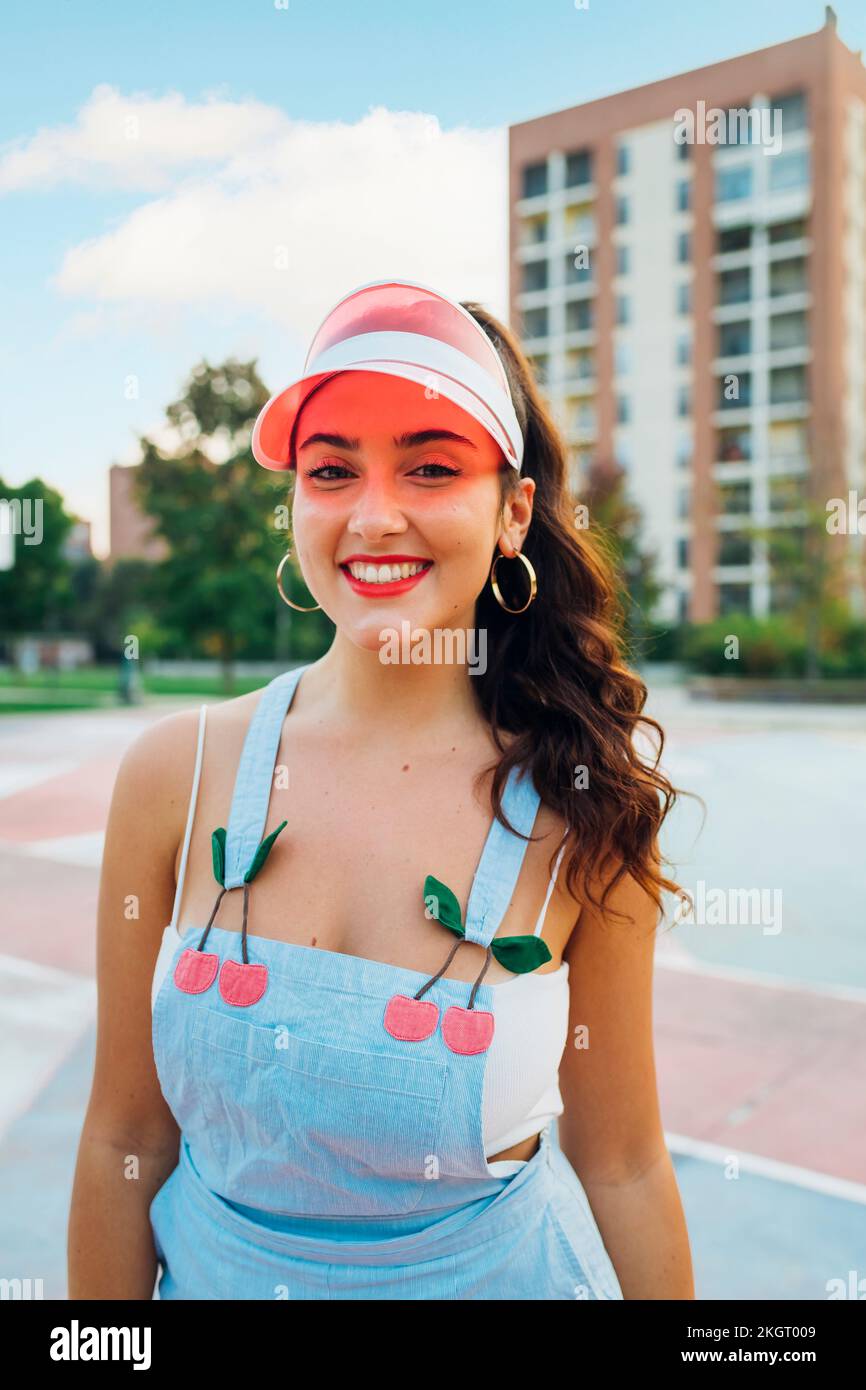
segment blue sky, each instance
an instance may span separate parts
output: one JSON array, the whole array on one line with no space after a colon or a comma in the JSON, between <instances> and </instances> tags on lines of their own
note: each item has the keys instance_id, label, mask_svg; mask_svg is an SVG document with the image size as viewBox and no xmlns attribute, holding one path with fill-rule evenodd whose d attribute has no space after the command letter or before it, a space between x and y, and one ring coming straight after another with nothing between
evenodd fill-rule
<instances>
[{"instance_id":1,"label":"blue sky","mask_svg":"<svg viewBox=\"0 0 866 1390\"><path fill-rule=\"evenodd\" d=\"M106 547L108 464L134 461L137 433L158 431L164 408L200 356L255 355L272 390L300 368L309 334L332 303L360 282L397 272L506 311L506 129L515 122L810 32L822 26L825 8L812 0L731 0L716 6L630 0L590 0L586 10L567 0L477 0L433 6L293 0L278 9L272 0L157 0L119 5L73 0L3 6L3 101L0 113L0 226L4 323L0 396L0 478L16 484L38 472L64 493L71 507L94 522L97 547ZM839 34L850 48L866 47L866 9L861 0L838 0Z\"/></svg>"}]
</instances>

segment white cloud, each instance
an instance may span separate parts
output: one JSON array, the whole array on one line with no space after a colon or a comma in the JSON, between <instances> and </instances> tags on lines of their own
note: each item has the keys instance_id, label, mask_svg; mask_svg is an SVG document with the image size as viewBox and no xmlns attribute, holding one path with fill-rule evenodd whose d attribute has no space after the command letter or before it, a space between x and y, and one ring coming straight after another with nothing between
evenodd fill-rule
<instances>
[{"instance_id":1,"label":"white cloud","mask_svg":"<svg viewBox=\"0 0 866 1390\"><path fill-rule=\"evenodd\" d=\"M179 96L125 98L110 87L95 89L74 126L41 132L0 161L0 189L53 183L62 178L144 189L150 196L117 224L68 250L52 284L65 295L79 299L84 318L101 309L174 313L178 311L254 312L306 341L332 303L356 285L392 274L428 283L457 298L477 297L503 316L507 311L507 141L504 129L441 128L433 115L374 107L355 123L294 121L277 109L256 103L212 99L196 105ZM128 122L134 122L135 140L123 134Z\"/></svg>"},{"instance_id":2,"label":"white cloud","mask_svg":"<svg viewBox=\"0 0 866 1390\"><path fill-rule=\"evenodd\" d=\"M254 101L235 102L213 99L194 105L175 92L156 99L148 96L125 97L107 84L96 87L73 125L41 130L31 137L10 143L0 156L0 192L73 183L97 187L156 190L169 186L172 176L185 169L214 164L219 165L247 150L271 141L290 124L283 112Z\"/></svg>"}]
</instances>

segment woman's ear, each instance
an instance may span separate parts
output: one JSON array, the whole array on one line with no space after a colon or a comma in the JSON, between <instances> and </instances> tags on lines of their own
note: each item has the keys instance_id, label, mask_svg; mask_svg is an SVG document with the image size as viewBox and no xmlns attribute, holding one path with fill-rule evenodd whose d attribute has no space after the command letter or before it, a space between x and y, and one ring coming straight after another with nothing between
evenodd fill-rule
<instances>
[{"instance_id":1,"label":"woman's ear","mask_svg":"<svg viewBox=\"0 0 866 1390\"><path fill-rule=\"evenodd\" d=\"M533 479L521 479L519 489L512 493L506 498L503 509L502 539L509 548L502 552L511 559L516 551L522 549L531 520L535 483Z\"/></svg>"}]
</instances>

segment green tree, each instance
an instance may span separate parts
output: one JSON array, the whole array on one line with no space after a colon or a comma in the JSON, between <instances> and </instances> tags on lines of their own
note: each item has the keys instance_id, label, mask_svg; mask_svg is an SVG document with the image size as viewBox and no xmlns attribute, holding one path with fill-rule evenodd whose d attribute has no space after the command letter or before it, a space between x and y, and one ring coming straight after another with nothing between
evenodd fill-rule
<instances>
[{"instance_id":1,"label":"green tree","mask_svg":"<svg viewBox=\"0 0 866 1390\"><path fill-rule=\"evenodd\" d=\"M21 504L20 515L34 537L42 535L38 543L27 544L23 533L14 535L14 562L11 569L0 571L0 631L9 635L31 632L47 632L59 634L77 624L72 562L64 556L63 546L75 519L65 510L61 494L37 477L17 488L8 486L0 478L0 497L14 505L6 525L14 525L15 502Z\"/></svg>"},{"instance_id":2,"label":"green tree","mask_svg":"<svg viewBox=\"0 0 866 1390\"><path fill-rule=\"evenodd\" d=\"M179 399L167 406L166 419L177 433L178 444L172 454L158 448L152 440L141 437L142 464L136 479L137 496L144 510L154 518L155 532L168 543L168 556L155 565L153 575L159 624L174 633L178 653L204 652L219 656L227 692L233 688L233 664L240 656L273 653L276 609L275 566L284 546L284 534L275 526L276 508L285 502L285 480L257 466L249 449L251 425L269 395L253 363L230 360L214 367L205 360L195 367Z\"/></svg>"},{"instance_id":3,"label":"green tree","mask_svg":"<svg viewBox=\"0 0 866 1390\"><path fill-rule=\"evenodd\" d=\"M773 607L776 612L782 611L800 625L805 641L805 676L811 679L819 678L822 672L825 640L847 610L843 579L847 538L832 536L827 528L827 509L813 496L808 496L800 507L796 524L746 528L753 538L765 542L773 592Z\"/></svg>"}]
</instances>

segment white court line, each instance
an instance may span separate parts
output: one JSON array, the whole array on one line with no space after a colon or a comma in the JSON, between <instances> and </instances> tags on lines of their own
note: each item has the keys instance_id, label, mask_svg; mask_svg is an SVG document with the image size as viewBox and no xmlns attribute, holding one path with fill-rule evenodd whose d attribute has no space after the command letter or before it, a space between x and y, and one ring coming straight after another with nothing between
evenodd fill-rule
<instances>
[{"instance_id":1,"label":"white court line","mask_svg":"<svg viewBox=\"0 0 866 1390\"><path fill-rule=\"evenodd\" d=\"M780 975L772 975L745 968L700 962L695 958L672 954L668 956L659 953L656 957L656 965L671 971L774 989L820 996L866 1005L866 988L809 981Z\"/></svg>"},{"instance_id":2,"label":"white court line","mask_svg":"<svg viewBox=\"0 0 866 1390\"><path fill-rule=\"evenodd\" d=\"M809 1189L826 1195L861 1204L866 1206L866 1185L759 1155L738 1150L734 1145L726 1146L699 1140L665 1131L665 1140L671 1152L721 1165L729 1163L732 1157L736 1159L741 1169L749 1173Z\"/></svg>"}]
</instances>

